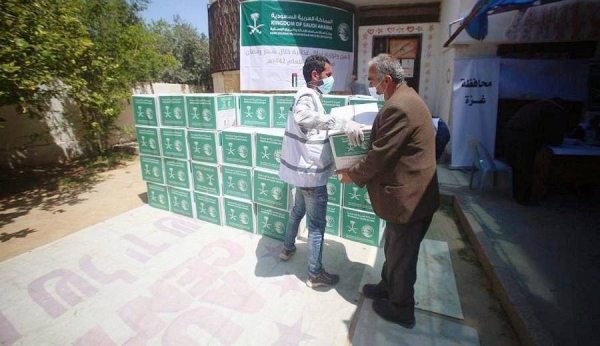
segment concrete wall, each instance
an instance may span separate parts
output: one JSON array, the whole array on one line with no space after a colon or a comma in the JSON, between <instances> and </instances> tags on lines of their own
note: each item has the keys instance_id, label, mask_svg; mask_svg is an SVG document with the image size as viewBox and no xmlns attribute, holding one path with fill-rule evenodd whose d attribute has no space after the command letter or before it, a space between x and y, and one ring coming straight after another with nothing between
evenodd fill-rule
<instances>
[{"instance_id":1,"label":"concrete wall","mask_svg":"<svg viewBox=\"0 0 600 346\"><path fill-rule=\"evenodd\" d=\"M15 107L8 106L0 108L0 117L4 119L0 124L0 168L11 168L59 163L71 160L83 154L83 149L81 145L83 135L81 119L77 106L67 99L53 99L49 111L43 120L33 120L22 114L18 114ZM119 129L114 131L109 141L110 145L129 142L135 140L135 127L132 106L129 100L115 124ZM133 94L185 94L203 91L194 86L160 83L150 85L140 86L132 90Z\"/></svg>"}]
</instances>

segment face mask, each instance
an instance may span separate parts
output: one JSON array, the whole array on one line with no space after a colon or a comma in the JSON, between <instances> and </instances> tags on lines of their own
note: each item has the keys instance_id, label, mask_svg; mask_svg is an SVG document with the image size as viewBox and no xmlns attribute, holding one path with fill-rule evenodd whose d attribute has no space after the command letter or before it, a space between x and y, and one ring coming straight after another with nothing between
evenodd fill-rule
<instances>
[{"instance_id":1,"label":"face mask","mask_svg":"<svg viewBox=\"0 0 600 346\"><path fill-rule=\"evenodd\" d=\"M381 100L385 100L385 96L384 96L386 89L387 91L387 85L385 90L380 93L377 90L377 89L381 83L385 80L381 80L375 87L370 87L369 90L372 97L376 98L381 101Z\"/></svg>"},{"instance_id":2,"label":"face mask","mask_svg":"<svg viewBox=\"0 0 600 346\"><path fill-rule=\"evenodd\" d=\"M334 84L334 80L333 75L322 80L322 82L323 84L319 86L318 87L322 94L329 94L332 90Z\"/></svg>"}]
</instances>

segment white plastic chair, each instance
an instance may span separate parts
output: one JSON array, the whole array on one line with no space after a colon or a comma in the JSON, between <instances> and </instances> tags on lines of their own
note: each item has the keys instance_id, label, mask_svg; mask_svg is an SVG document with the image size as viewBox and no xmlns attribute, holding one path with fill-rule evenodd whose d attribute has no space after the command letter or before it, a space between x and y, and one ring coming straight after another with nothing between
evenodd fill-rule
<instances>
[{"instance_id":1,"label":"white plastic chair","mask_svg":"<svg viewBox=\"0 0 600 346\"><path fill-rule=\"evenodd\" d=\"M475 173L477 170L479 173L479 195L481 195L483 191L487 177L491 173L493 173L493 186L496 186L497 172L507 172L509 176L509 181L510 191L512 191L512 170L509 165L501 161L493 159L487 150L479 140L471 138L468 141L473 161L472 166L469 186L472 190L472 185Z\"/></svg>"}]
</instances>

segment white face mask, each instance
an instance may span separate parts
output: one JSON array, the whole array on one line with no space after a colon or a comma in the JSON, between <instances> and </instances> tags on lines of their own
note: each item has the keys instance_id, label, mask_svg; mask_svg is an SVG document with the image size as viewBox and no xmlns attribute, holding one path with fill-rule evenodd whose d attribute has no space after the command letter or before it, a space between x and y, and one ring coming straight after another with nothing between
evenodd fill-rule
<instances>
[{"instance_id":1,"label":"white face mask","mask_svg":"<svg viewBox=\"0 0 600 346\"><path fill-rule=\"evenodd\" d=\"M332 89L334 84L334 80L333 75L322 80L322 84L319 86L318 87L322 94L328 94L330 93Z\"/></svg>"},{"instance_id":2,"label":"white face mask","mask_svg":"<svg viewBox=\"0 0 600 346\"><path fill-rule=\"evenodd\" d=\"M381 93L377 92L377 87L379 87L383 81L382 79L375 87L371 87L370 86L369 91L372 97L379 99L377 100L382 100L384 99L384 95L383 95L385 91L380 94Z\"/></svg>"}]
</instances>

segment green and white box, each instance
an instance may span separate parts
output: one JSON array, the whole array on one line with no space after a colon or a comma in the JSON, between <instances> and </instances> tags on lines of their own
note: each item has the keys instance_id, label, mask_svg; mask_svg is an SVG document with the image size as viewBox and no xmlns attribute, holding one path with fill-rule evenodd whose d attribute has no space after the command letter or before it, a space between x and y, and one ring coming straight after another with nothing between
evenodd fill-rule
<instances>
[{"instance_id":1,"label":"green and white box","mask_svg":"<svg viewBox=\"0 0 600 346\"><path fill-rule=\"evenodd\" d=\"M255 234L256 224L256 217L254 208L254 204L250 201L241 200L224 196L223 201L224 223L227 226Z\"/></svg>"},{"instance_id":2,"label":"green and white box","mask_svg":"<svg viewBox=\"0 0 600 346\"><path fill-rule=\"evenodd\" d=\"M337 236L341 235L340 234L341 207L342 206L328 203L326 208L326 224L325 233Z\"/></svg>"},{"instance_id":3,"label":"green and white box","mask_svg":"<svg viewBox=\"0 0 600 346\"><path fill-rule=\"evenodd\" d=\"M362 210L369 212L373 212L373 211L369 195L366 186L362 188L355 184L345 184L343 191L343 206L347 208Z\"/></svg>"},{"instance_id":4,"label":"green and white box","mask_svg":"<svg viewBox=\"0 0 600 346\"><path fill-rule=\"evenodd\" d=\"M132 97L133 101L133 112L136 125L149 126L159 126L158 120L157 103L156 96L152 95L135 95Z\"/></svg>"},{"instance_id":5,"label":"green and white box","mask_svg":"<svg viewBox=\"0 0 600 346\"><path fill-rule=\"evenodd\" d=\"M230 165L221 165L222 179L222 191L224 196L234 197L250 201L252 201L252 169L249 167Z\"/></svg>"},{"instance_id":6,"label":"green and white box","mask_svg":"<svg viewBox=\"0 0 600 346\"><path fill-rule=\"evenodd\" d=\"M158 100L160 112L160 125L163 126L178 127L185 128L187 125L187 121L185 111L185 103L183 95L159 95Z\"/></svg>"},{"instance_id":7,"label":"green and white box","mask_svg":"<svg viewBox=\"0 0 600 346\"><path fill-rule=\"evenodd\" d=\"M163 210L168 211L170 210L169 198L168 193L167 186L161 184L157 184L148 182L147 185L147 196L148 204L152 207Z\"/></svg>"},{"instance_id":8,"label":"green and white box","mask_svg":"<svg viewBox=\"0 0 600 346\"><path fill-rule=\"evenodd\" d=\"M216 196L220 196L221 192L222 180L220 166L212 164L200 163L192 161L191 164L194 188L194 190L204 193L211 194Z\"/></svg>"},{"instance_id":9,"label":"green and white box","mask_svg":"<svg viewBox=\"0 0 600 346\"><path fill-rule=\"evenodd\" d=\"M331 115L335 117L351 118L353 120L361 124L367 125L371 127L379 111L375 103L367 103L361 104L349 105L341 107L336 107L331 109Z\"/></svg>"},{"instance_id":10,"label":"green and white box","mask_svg":"<svg viewBox=\"0 0 600 346\"><path fill-rule=\"evenodd\" d=\"M167 185L180 188L189 189L191 188L190 170L189 161L185 160L181 160L168 158L163 158L164 164L165 180Z\"/></svg>"},{"instance_id":11,"label":"green and white box","mask_svg":"<svg viewBox=\"0 0 600 346\"><path fill-rule=\"evenodd\" d=\"M329 137L335 164L337 169L345 169L349 168L362 159L367 154L371 133L370 129L363 129L364 136L364 140L360 146L354 146L350 144L347 135L343 132L335 131L330 133Z\"/></svg>"},{"instance_id":12,"label":"green and white box","mask_svg":"<svg viewBox=\"0 0 600 346\"><path fill-rule=\"evenodd\" d=\"M255 129L236 127L237 128L226 129L221 132L222 152L222 159L224 164L231 164L252 167L254 166L255 140Z\"/></svg>"},{"instance_id":13,"label":"green and white box","mask_svg":"<svg viewBox=\"0 0 600 346\"><path fill-rule=\"evenodd\" d=\"M181 128L171 128L161 127L160 130L162 154L165 157L188 160L188 155L186 134L186 130Z\"/></svg>"},{"instance_id":14,"label":"green and white box","mask_svg":"<svg viewBox=\"0 0 600 346\"><path fill-rule=\"evenodd\" d=\"M332 108L337 107L346 106L348 103L348 96L326 95L324 95L322 99L322 103L326 114L330 114Z\"/></svg>"},{"instance_id":15,"label":"green and white box","mask_svg":"<svg viewBox=\"0 0 600 346\"><path fill-rule=\"evenodd\" d=\"M255 166L259 168L279 170L283 139L285 130L283 129L257 129L255 136L256 149L255 156Z\"/></svg>"},{"instance_id":16,"label":"green and white box","mask_svg":"<svg viewBox=\"0 0 600 346\"><path fill-rule=\"evenodd\" d=\"M187 126L191 129L208 129L219 130L235 126L236 118L236 103L235 96L230 94L214 94L206 93L204 94L193 94L185 95L185 99L187 120Z\"/></svg>"},{"instance_id":17,"label":"green and white box","mask_svg":"<svg viewBox=\"0 0 600 346\"><path fill-rule=\"evenodd\" d=\"M195 206L196 218L210 223L219 225L223 225L222 198L215 196L197 192L194 192L194 198Z\"/></svg>"},{"instance_id":18,"label":"green and white box","mask_svg":"<svg viewBox=\"0 0 600 346\"><path fill-rule=\"evenodd\" d=\"M142 175L142 179L145 181L150 182L161 184L165 183L164 171L164 167L162 158L153 156L145 155L139 155Z\"/></svg>"},{"instance_id":19,"label":"green and white box","mask_svg":"<svg viewBox=\"0 0 600 346\"><path fill-rule=\"evenodd\" d=\"M363 104L372 103L376 103L379 111L382 108L385 103L385 101L381 100L368 96L350 96L349 99L348 104L351 105Z\"/></svg>"},{"instance_id":20,"label":"green and white box","mask_svg":"<svg viewBox=\"0 0 600 346\"><path fill-rule=\"evenodd\" d=\"M342 208L342 221L341 236L346 239L373 246L380 246L380 242L382 233L382 221L375 214L347 208Z\"/></svg>"},{"instance_id":21,"label":"green and white box","mask_svg":"<svg viewBox=\"0 0 600 346\"><path fill-rule=\"evenodd\" d=\"M283 241L285 238L285 234L289 217L289 212L287 211L258 204L256 205L257 211L257 230L259 234L279 240Z\"/></svg>"},{"instance_id":22,"label":"green and white box","mask_svg":"<svg viewBox=\"0 0 600 346\"><path fill-rule=\"evenodd\" d=\"M328 197L328 203L336 204L341 206L342 200L342 190L343 186L335 174L334 176L329 177L326 184L327 191Z\"/></svg>"},{"instance_id":23,"label":"green and white box","mask_svg":"<svg viewBox=\"0 0 600 346\"><path fill-rule=\"evenodd\" d=\"M138 150L140 154L144 154L156 156L161 156L161 150L159 132L157 127L136 126L136 133L138 145Z\"/></svg>"},{"instance_id":24,"label":"green and white box","mask_svg":"<svg viewBox=\"0 0 600 346\"><path fill-rule=\"evenodd\" d=\"M271 122L272 96L263 94L238 94L239 112L239 125L249 127L260 127L267 128L271 127Z\"/></svg>"},{"instance_id":25,"label":"green and white box","mask_svg":"<svg viewBox=\"0 0 600 346\"><path fill-rule=\"evenodd\" d=\"M170 208L172 212L189 217L194 217L194 209L192 199L192 194L190 190L176 188L169 186L168 188L169 196Z\"/></svg>"},{"instance_id":26,"label":"green and white box","mask_svg":"<svg viewBox=\"0 0 600 346\"><path fill-rule=\"evenodd\" d=\"M216 130L188 130L187 133L189 153L191 160L201 162L216 164L222 163L222 151L220 143L220 131Z\"/></svg>"},{"instance_id":27,"label":"green and white box","mask_svg":"<svg viewBox=\"0 0 600 346\"><path fill-rule=\"evenodd\" d=\"M272 118L271 123L273 128L286 128L287 120L288 115L294 103L295 94L272 94Z\"/></svg>"},{"instance_id":28,"label":"green and white box","mask_svg":"<svg viewBox=\"0 0 600 346\"><path fill-rule=\"evenodd\" d=\"M256 168L253 173L253 201L256 203L281 209L288 210L292 205L292 195L290 186L279 177L277 171L264 170Z\"/></svg>"}]
</instances>

